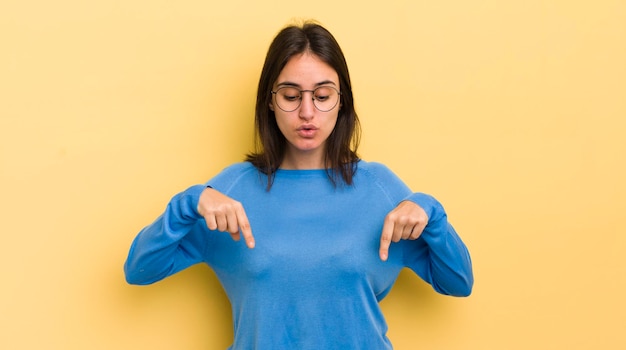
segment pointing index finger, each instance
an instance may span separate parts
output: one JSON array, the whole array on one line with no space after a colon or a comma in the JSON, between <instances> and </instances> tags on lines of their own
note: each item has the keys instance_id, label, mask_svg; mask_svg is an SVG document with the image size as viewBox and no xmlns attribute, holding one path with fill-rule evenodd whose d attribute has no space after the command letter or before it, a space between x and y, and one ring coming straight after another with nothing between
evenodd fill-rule
<instances>
[{"instance_id":1,"label":"pointing index finger","mask_svg":"<svg viewBox=\"0 0 626 350\"><path fill-rule=\"evenodd\" d=\"M393 224L386 221L383 227L381 236L379 252L379 256L382 261L386 261L388 258L388 250L390 245L392 241L393 229Z\"/></svg>"},{"instance_id":2,"label":"pointing index finger","mask_svg":"<svg viewBox=\"0 0 626 350\"><path fill-rule=\"evenodd\" d=\"M237 213L238 224L247 246L251 249L255 247L255 241L251 229L248 219L242 207Z\"/></svg>"}]
</instances>

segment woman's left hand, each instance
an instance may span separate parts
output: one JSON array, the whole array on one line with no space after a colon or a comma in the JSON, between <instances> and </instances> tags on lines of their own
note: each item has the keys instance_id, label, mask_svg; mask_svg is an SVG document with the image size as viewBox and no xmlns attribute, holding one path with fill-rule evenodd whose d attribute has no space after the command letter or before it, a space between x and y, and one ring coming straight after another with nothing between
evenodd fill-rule
<instances>
[{"instance_id":1,"label":"woman's left hand","mask_svg":"<svg viewBox=\"0 0 626 350\"><path fill-rule=\"evenodd\" d=\"M428 217L426 213L420 206L413 202L404 200L385 217L380 243L379 256L382 261L386 261L388 257L388 250L391 242L398 242L402 239L416 240L419 237L428 223Z\"/></svg>"}]
</instances>

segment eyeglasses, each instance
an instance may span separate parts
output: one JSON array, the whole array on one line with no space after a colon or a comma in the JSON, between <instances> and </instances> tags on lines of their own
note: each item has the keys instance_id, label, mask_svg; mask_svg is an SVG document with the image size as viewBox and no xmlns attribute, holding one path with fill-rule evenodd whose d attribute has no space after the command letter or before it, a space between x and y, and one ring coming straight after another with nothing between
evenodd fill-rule
<instances>
[{"instance_id":1,"label":"eyeglasses","mask_svg":"<svg viewBox=\"0 0 626 350\"><path fill-rule=\"evenodd\" d=\"M288 86L283 86L275 91L271 91L272 94L276 96L275 100L278 107L285 112L290 112L294 111L300 107L303 97L303 93L307 92L311 92L314 106L321 112L327 112L333 109L337 106L341 94L338 90L331 86L320 86L312 90L300 90L294 87Z\"/></svg>"}]
</instances>

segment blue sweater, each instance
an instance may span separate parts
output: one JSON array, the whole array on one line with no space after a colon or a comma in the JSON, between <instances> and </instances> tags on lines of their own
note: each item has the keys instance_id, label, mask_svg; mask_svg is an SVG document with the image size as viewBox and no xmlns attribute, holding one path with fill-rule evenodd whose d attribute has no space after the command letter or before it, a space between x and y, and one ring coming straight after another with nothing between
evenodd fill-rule
<instances>
[{"instance_id":1,"label":"blue sweater","mask_svg":"<svg viewBox=\"0 0 626 350\"><path fill-rule=\"evenodd\" d=\"M324 170L278 170L271 191L266 191L266 176L261 174L249 163L238 163L227 168L206 184L243 204L256 242L255 249L248 249L243 240L233 241L229 234L210 230L196 210L199 197L206 185L196 185L173 197L164 213L153 223L142 230L134 240L124 267L127 281L133 284L151 284L197 263L205 262L214 270L231 302L234 325L234 342L230 349L343 349L392 349L386 334L387 326L379 305L392 286L402 268L410 268L440 293L458 296L469 296L473 283L471 263L467 249L448 221L442 206L432 196L412 192L395 174L381 164L359 161L353 185L333 186ZM384 218L401 200L412 200L427 212L430 221L419 239L391 243L388 261L381 261L378 253Z\"/></svg>"}]
</instances>

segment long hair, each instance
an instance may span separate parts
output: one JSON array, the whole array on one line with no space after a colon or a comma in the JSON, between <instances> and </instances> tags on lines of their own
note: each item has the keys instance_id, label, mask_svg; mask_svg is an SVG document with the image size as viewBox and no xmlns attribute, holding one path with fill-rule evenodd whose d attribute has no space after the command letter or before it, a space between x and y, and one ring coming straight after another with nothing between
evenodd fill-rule
<instances>
[{"instance_id":1,"label":"long hair","mask_svg":"<svg viewBox=\"0 0 626 350\"><path fill-rule=\"evenodd\" d=\"M312 53L335 70L338 75L341 92L337 123L326 142L325 153L325 161L328 177L335 186L341 181L351 186L358 159L357 149L360 141L360 124L355 110L351 83L347 64L341 48L331 33L319 24L308 21L300 25L289 25L278 33L269 47L259 81L255 111L255 151L246 155L246 160L252 163L258 170L267 175L268 183L266 187L271 188L275 174L284 157L287 142L277 125L274 112L269 108L272 98L272 88L280 73L291 58L306 52Z\"/></svg>"}]
</instances>

